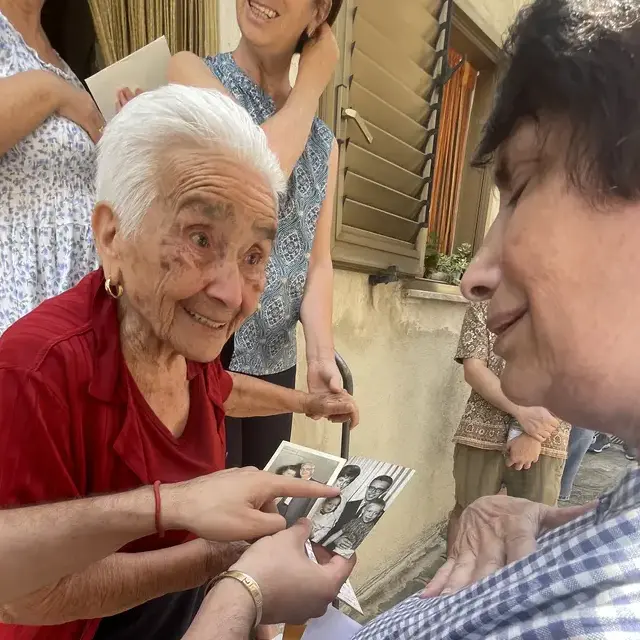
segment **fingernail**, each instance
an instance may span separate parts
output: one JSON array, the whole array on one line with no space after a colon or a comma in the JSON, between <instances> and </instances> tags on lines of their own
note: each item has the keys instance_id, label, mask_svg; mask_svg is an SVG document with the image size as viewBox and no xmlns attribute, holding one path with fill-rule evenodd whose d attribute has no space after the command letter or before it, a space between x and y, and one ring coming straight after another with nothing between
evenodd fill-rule
<instances>
[{"instance_id":1,"label":"fingernail","mask_svg":"<svg viewBox=\"0 0 640 640\"><path fill-rule=\"evenodd\" d=\"M452 589L446 588L441 593L442 596L445 597L450 595L453 593Z\"/></svg>"}]
</instances>

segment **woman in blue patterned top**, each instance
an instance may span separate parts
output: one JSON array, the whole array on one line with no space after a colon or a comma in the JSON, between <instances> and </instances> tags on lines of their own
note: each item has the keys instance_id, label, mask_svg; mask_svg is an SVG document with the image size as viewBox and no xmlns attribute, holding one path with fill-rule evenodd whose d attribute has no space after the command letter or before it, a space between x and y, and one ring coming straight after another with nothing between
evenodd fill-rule
<instances>
[{"instance_id":1,"label":"woman in blue patterned top","mask_svg":"<svg viewBox=\"0 0 640 640\"><path fill-rule=\"evenodd\" d=\"M330 243L338 159L337 145L329 128L315 116L320 96L330 80L338 58L338 48L330 27L340 8L341 0L291 0L275 4L270 0L237 0L237 15L242 37L236 50L202 60L186 51L173 57L169 71L170 81L223 90L232 95L263 128L288 178L287 194L280 200L278 230L267 272L267 282L259 309L238 331L227 348L228 367L233 371L253 375L286 387L294 388L296 371L296 324L301 320L305 334L309 389L320 391L341 389L341 379L335 363L332 330L332 300L333 278ZM281 441L290 439L292 418L288 416L228 420L228 465L264 467ZM296 52L301 52L298 76L292 89L289 78L292 58Z\"/></svg>"},{"instance_id":2,"label":"woman in blue patterned top","mask_svg":"<svg viewBox=\"0 0 640 640\"><path fill-rule=\"evenodd\" d=\"M43 301L68 289L96 267L97 259L91 228L91 215L94 203L94 144L99 137L103 121L93 101L71 69L54 50L41 25L41 12L44 1L0 0L0 334L10 325Z\"/></svg>"}]
</instances>

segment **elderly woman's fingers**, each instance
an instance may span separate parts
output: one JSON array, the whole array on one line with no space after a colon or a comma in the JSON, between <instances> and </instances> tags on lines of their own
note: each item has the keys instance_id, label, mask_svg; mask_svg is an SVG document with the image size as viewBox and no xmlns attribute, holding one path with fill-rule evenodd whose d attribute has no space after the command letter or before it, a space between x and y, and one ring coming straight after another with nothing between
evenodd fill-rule
<instances>
[{"instance_id":1,"label":"elderly woman's fingers","mask_svg":"<svg viewBox=\"0 0 640 640\"><path fill-rule=\"evenodd\" d=\"M505 555L503 550L490 545L482 545L480 549L473 574L470 581L462 587L464 587L477 582L485 578L499 570L505 566Z\"/></svg>"},{"instance_id":2,"label":"elderly woman's fingers","mask_svg":"<svg viewBox=\"0 0 640 640\"><path fill-rule=\"evenodd\" d=\"M506 564L510 564L516 562L529 555L535 552L537 547L536 531L531 530L527 531L523 530L518 534L514 534L507 539L505 544L506 550Z\"/></svg>"},{"instance_id":3,"label":"elderly woman's fingers","mask_svg":"<svg viewBox=\"0 0 640 640\"><path fill-rule=\"evenodd\" d=\"M458 591L471 583L477 566L477 555L472 551L465 551L455 559L455 563L447 580L441 592L442 596L450 595Z\"/></svg>"},{"instance_id":4,"label":"elderly woman's fingers","mask_svg":"<svg viewBox=\"0 0 640 640\"><path fill-rule=\"evenodd\" d=\"M443 566L438 571L423 591L421 595L422 598L430 598L439 596L448 581L455 564L455 559L449 558Z\"/></svg>"}]
</instances>

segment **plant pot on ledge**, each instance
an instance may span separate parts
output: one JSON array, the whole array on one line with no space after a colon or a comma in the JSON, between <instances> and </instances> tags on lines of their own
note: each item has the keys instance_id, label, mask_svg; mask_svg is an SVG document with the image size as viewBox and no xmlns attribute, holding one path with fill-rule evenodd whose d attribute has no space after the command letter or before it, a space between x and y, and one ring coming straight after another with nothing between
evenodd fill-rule
<instances>
[{"instance_id":1,"label":"plant pot on ledge","mask_svg":"<svg viewBox=\"0 0 640 640\"><path fill-rule=\"evenodd\" d=\"M439 271L435 271L430 273L426 277L426 279L434 281L439 283L446 284L450 284L450 278L448 274L444 272Z\"/></svg>"}]
</instances>

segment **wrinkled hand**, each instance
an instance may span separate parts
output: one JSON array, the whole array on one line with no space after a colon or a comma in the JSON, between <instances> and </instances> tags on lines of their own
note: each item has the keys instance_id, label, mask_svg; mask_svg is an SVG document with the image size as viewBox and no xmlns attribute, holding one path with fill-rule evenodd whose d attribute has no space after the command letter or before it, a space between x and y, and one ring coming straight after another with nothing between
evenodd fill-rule
<instances>
[{"instance_id":1,"label":"wrinkled hand","mask_svg":"<svg viewBox=\"0 0 640 640\"><path fill-rule=\"evenodd\" d=\"M300 57L298 73L296 83L309 81L317 87L319 94L323 91L331 80L340 56L340 49L329 24L323 23L309 39L305 44Z\"/></svg>"},{"instance_id":2,"label":"wrinkled hand","mask_svg":"<svg viewBox=\"0 0 640 640\"><path fill-rule=\"evenodd\" d=\"M341 391L338 393L330 393L324 392L307 394L304 403L304 412L306 416L315 420L322 418L326 418L332 422L339 423L350 422L350 427L355 428L359 422L359 413L358 408L352 396L345 391Z\"/></svg>"},{"instance_id":3,"label":"wrinkled hand","mask_svg":"<svg viewBox=\"0 0 640 640\"><path fill-rule=\"evenodd\" d=\"M466 509L460 519L458 535L449 558L423 592L422 597L446 596L480 580L509 564L522 559L536 550L538 537L547 531L563 525L595 508L598 502L577 507L557 508L509 496L499 495L480 498Z\"/></svg>"},{"instance_id":4,"label":"wrinkled hand","mask_svg":"<svg viewBox=\"0 0 640 640\"><path fill-rule=\"evenodd\" d=\"M544 442L556 433L560 425L560 421L546 409L542 407L521 407L517 414L516 418L525 433L540 442Z\"/></svg>"},{"instance_id":5,"label":"wrinkled hand","mask_svg":"<svg viewBox=\"0 0 640 640\"><path fill-rule=\"evenodd\" d=\"M105 123L103 118L91 96L86 90L77 88L64 80L60 79L57 112L60 116L69 119L85 130L95 144L98 142L101 136Z\"/></svg>"},{"instance_id":6,"label":"wrinkled hand","mask_svg":"<svg viewBox=\"0 0 640 640\"><path fill-rule=\"evenodd\" d=\"M318 558L320 564L314 562L306 555L305 544L312 528L309 520L302 520L292 527L271 537L264 538L253 544L232 569L247 573L259 584L263 595L263 623L268 624L284 623L303 624L310 619L322 616L335 598L355 566L355 559L346 560L338 556L333 556L325 563L325 558Z\"/></svg>"},{"instance_id":7,"label":"wrinkled hand","mask_svg":"<svg viewBox=\"0 0 640 640\"><path fill-rule=\"evenodd\" d=\"M533 464L538 462L541 451L541 443L525 433L523 433L507 443L506 448L507 457L506 462L507 466L519 471L523 470L529 470Z\"/></svg>"},{"instance_id":8,"label":"wrinkled hand","mask_svg":"<svg viewBox=\"0 0 640 640\"><path fill-rule=\"evenodd\" d=\"M329 359L308 361L307 380L309 393L320 393L324 392L339 393L343 392L342 377L334 358Z\"/></svg>"},{"instance_id":9,"label":"wrinkled hand","mask_svg":"<svg viewBox=\"0 0 640 640\"><path fill-rule=\"evenodd\" d=\"M274 500L281 497L323 498L338 495L339 491L319 483L289 478L249 468L222 471L181 483L161 485L162 513L163 525L168 529L188 530L201 538L223 542L251 540L276 533L286 528L286 520L276 511Z\"/></svg>"},{"instance_id":10,"label":"wrinkled hand","mask_svg":"<svg viewBox=\"0 0 640 640\"><path fill-rule=\"evenodd\" d=\"M144 92L140 89L136 89L135 93L127 87L120 89L117 93L115 107L116 113L119 113L125 105L136 97L142 94Z\"/></svg>"}]
</instances>

